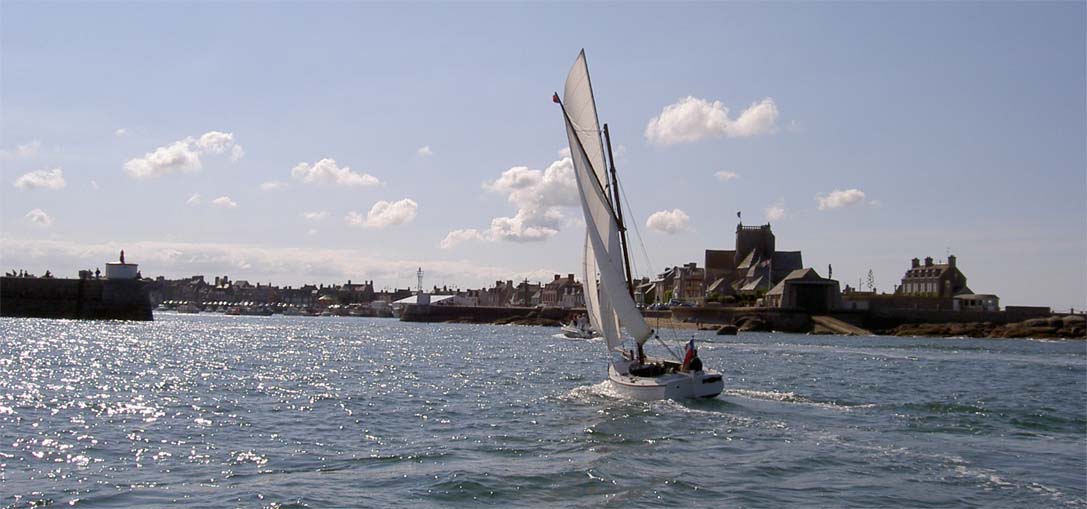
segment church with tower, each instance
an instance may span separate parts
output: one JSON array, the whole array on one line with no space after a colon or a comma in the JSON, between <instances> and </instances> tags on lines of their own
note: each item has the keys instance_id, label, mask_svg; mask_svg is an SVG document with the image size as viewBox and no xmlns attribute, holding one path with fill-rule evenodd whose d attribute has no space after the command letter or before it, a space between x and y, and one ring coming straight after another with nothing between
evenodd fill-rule
<instances>
[{"instance_id":1,"label":"church with tower","mask_svg":"<svg viewBox=\"0 0 1087 509\"><path fill-rule=\"evenodd\" d=\"M792 272L803 268L802 255L801 251L777 251L775 237L769 224L754 226L745 226L740 222L735 229L735 248L731 250L705 250L705 262L707 289L708 294L728 295L765 293L770 290Z\"/></svg>"}]
</instances>

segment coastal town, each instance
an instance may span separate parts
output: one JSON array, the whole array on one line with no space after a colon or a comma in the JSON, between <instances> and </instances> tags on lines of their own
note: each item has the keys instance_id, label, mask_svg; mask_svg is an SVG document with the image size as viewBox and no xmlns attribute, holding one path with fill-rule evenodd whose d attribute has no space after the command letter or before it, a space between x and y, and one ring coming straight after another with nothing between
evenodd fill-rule
<instances>
[{"instance_id":1,"label":"coastal town","mask_svg":"<svg viewBox=\"0 0 1087 509\"><path fill-rule=\"evenodd\" d=\"M1000 311L998 295L976 294L969 288L953 254L945 262L935 263L933 258L913 259L893 292L882 294L845 285L843 289L838 281L804 265L801 251L776 251L776 239L770 224L751 226L737 225L734 250L705 250L703 263L691 262L667 268L655 277L634 280L634 300L646 310L667 310L675 307L740 306L770 308L795 308L819 313L837 310L887 309ZM478 289L454 289L446 286L423 289L421 267L419 284L413 288L377 289L373 280L335 284L311 284L295 287L232 279L227 275L210 277L203 275L171 280L160 276L148 282L153 303L190 303L202 308L244 305L277 308L295 307L311 311L334 309L333 314L348 314L363 307L388 308L417 303L417 293L429 294L429 304L447 306L584 308L584 286L573 273L555 274L550 281L496 281L492 286Z\"/></svg>"},{"instance_id":2,"label":"coastal town","mask_svg":"<svg viewBox=\"0 0 1087 509\"><path fill-rule=\"evenodd\" d=\"M635 302L646 316L685 328L716 328L722 325L753 331L775 331L866 335L871 334L994 337L1085 337L1084 315L1071 310L1063 314L1044 306L1001 306L999 296L972 290L955 254L939 261L930 256L905 261L901 282L890 292L877 292L872 284L842 285L833 277L833 266L828 266L824 275L804 264L802 251L780 251L770 224L748 226L736 225L733 249L705 249L703 260L669 267L652 278L634 279L631 284ZM415 288L378 288L373 280L281 287L273 284L232 279L229 275L194 275L183 279L143 278L136 264L125 263L122 252L120 261L106 264L106 280L138 279L153 309L183 313L216 312L235 315L283 315L397 317L403 320L558 325L585 313L584 286L574 273L556 274L549 281L500 280L488 287L468 289L424 285L424 268L419 267ZM5 314L17 313L32 292L25 289L29 280L56 279L48 270L41 279L24 270L10 272L4 277ZM80 271L79 281L99 281L103 275L98 269ZM36 312L49 314L50 303L39 304ZM20 297L12 296L20 288Z\"/></svg>"}]
</instances>

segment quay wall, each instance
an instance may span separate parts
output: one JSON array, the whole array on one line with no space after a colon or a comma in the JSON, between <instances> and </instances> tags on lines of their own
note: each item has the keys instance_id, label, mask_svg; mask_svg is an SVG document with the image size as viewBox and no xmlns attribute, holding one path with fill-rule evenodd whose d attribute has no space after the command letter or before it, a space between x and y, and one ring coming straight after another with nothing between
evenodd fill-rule
<instances>
[{"instance_id":1,"label":"quay wall","mask_svg":"<svg viewBox=\"0 0 1087 509\"><path fill-rule=\"evenodd\" d=\"M109 319L149 321L153 319L151 302L145 284L137 280L80 279L2 277L0 281L0 316L17 317L84 319Z\"/></svg>"},{"instance_id":2,"label":"quay wall","mask_svg":"<svg viewBox=\"0 0 1087 509\"><path fill-rule=\"evenodd\" d=\"M566 309L549 307L545 308L525 307L496 307L426 305L408 304L402 311L400 317L401 321L416 322L448 322L471 323L507 323L513 321L536 320L542 322L564 322L572 319L585 310Z\"/></svg>"},{"instance_id":3,"label":"quay wall","mask_svg":"<svg viewBox=\"0 0 1087 509\"><path fill-rule=\"evenodd\" d=\"M810 314L804 311L798 310L775 308L741 307L676 307L671 310L672 319L683 322L720 325L729 324L737 325L752 319L758 319L770 330L789 332L806 332L811 330L812 324ZM652 326L654 321L647 317L647 322Z\"/></svg>"}]
</instances>

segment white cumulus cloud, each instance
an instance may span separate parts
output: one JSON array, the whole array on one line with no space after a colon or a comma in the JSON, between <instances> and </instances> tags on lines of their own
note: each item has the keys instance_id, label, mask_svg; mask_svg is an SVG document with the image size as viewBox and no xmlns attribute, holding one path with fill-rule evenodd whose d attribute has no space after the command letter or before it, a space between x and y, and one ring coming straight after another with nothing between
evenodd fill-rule
<instances>
[{"instance_id":1,"label":"white cumulus cloud","mask_svg":"<svg viewBox=\"0 0 1087 509\"><path fill-rule=\"evenodd\" d=\"M471 240L486 240L483 234L478 229L457 229L449 232L439 245L443 249L449 249L463 242Z\"/></svg>"},{"instance_id":2,"label":"white cumulus cloud","mask_svg":"<svg viewBox=\"0 0 1087 509\"><path fill-rule=\"evenodd\" d=\"M211 203L215 206L225 208L237 208L239 205L228 196L221 196L214 199Z\"/></svg>"},{"instance_id":3,"label":"white cumulus cloud","mask_svg":"<svg viewBox=\"0 0 1087 509\"><path fill-rule=\"evenodd\" d=\"M230 148L232 152L231 160L238 160L245 152L235 143L233 134L216 131L209 131L198 138L188 137L146 153L143 157L131 159L124 164L124 169L131 177L140 179L151 178L173 174L199 171L202 167L201 156L208 154L221 154Z\"/></svg>"},{"instance_id":4,"label":"white cumulus cloud","mask_svg":"<svg viewBox=\"0 0 1087 509\"><path fill-rule=\"evenodd\" d=\"M690 216L682 210L677 208L670 211L666 210L655 212L648 217L646 224L648 230L665 234L674 234L690 230Z\"/></svg>"},{"instance_id":5,"label":"white cumulus cloud","mask_svg":"<svg viewBox=\"0 0 1087 509\"><path fill-rule=\"evenodd\" d=\"M849 189L845 190L834 190L828 194L820 194L816 196L819 210L835 209L854 206L863 203L865 199L865 193L858 189Z\"/></svg>"},{"instance_id":6,"label":"white cumulus cloud","mask_svg":"<svg viewBox=\"0 0 1087 509\"><path fill-rule=\"evenodd\" d=\"M196 206L202 203L202 199L200 193L195 193L190 196L186 202L187 205L192 206Z\"/></svg>"},{"instance_id":7,"label":"white cumulus cloud","mask_svg":"<svg viewBox=\"0 0 1087 509\"><path fill-rule=\"evenodd\" d=\"M364 218L359 212L350 211L345 218L345 222L350 225L378 229L408 223L414 220L419 205L413 200L406 198L395 202L383 201L376 202Z\"/></svg>"},{"instance_id":8,"label":"white cumulus cloud","mask_svg":"<svg viewBox=\"0 0 1087 509\"><path fill-rule=\"evenodd\" d=\"M349 167L339 167L334 159L325 158L311 165L304 162L298 164L291 171L291 175L305 183L316 183L333 184L343 186L372 186L381 183L377 178L369 174L352 171Z\"/></svg>"},{"instance_id":9,"label":"white cumulus cloud","mask_svg":"<svg viewBox=\"0 0 1087 509\"><path fill-rule=\"evenodd\" d=\"M312 221L318 221L325 218L327 215L327 211L306 211L302 213L302 217L307 220Z\"/></svg>"},{"instance_id":10,"label":"white cumulus cloud","mask_svg":"<svg viewBox=\"0 0 1087 509\"><path fill-rule=\"evenodd\" d=\"M26 220L32 224L42 227L48 227L52 225L53 219L50 215L40 208L35 208L27 213L25 216Z\"/></svg>"},{"instance_id":11,"label":"white cumulus cloud","mask_svg":"<svg viewBox=\"0 0 1087 509\"><path fill-rule=\"evenodd\" d=\"M645 137L651 143L666 145L695 142L706 138L725 137L746 137L774 132L776 125L779 114L776 104L771 97L752 104L735 119L729 118L729 108L719 101L714 101L688 96L664 108L660 114L649 121L645 131Z\"/></svg>"},{"instance_id":12,"label":"white cumulus cloud","mask_svg":"<svg viewBox=\"0 0 1087 509\"><path fill-rule=\"evenodd\" d=\"M524 166L513 167L505 171L495 180L482 184L485 190L506 196L508 201L518 209L513 216L492 218L489 228L484 230L464 229L451 231L441 243L442 247L447 249L468 240L531 242L545 240L557 234L562 226L571 220L562 210L566 207L573 207L579 204L573 165L567 148L560 151L560 159L553 162L544 170L531 169Z\"/></svg>"},{"instance_id":13,"label":"white cumulus cloud","mask_svg":"<svg viewBox=\"0 0 1087 509\"><path fill-rule=\"evenodd\" d=\"M785 207L785 202L783 198L781 198L765 209L766 218L771 221L775 221L783 219L788 216Z\"/></svg>"},{"instance_id":14,"label":"white cumulus cloud","mask_svg":"<svg viewBox=\"0 0 1087 509\"><path fill-rule=\"evenodd\" d=\"M129 132L127 128L119 128L115 130L114 134L119 137L127 135Z\"/></svg>"},{"instance_id":15,"label":"white cumulus cloud","mask_svg":"<svg viewBox=\"0 0 1087 509\"><path fill-rule=\"evenodd\" d=\"M429 157L433 155L432 149L428 145L422 147L417 150L417 155L424 157Z\"/></svg>"},{"instance_id":16,"label":"white cumulus cloud","mask_svg":"<svg viewBox=\"0 0 1087 509\"><path fill-rule=\"evenodd\" d=\"M725 182L737 179L740 176L736 172L730 171L719 171L715 173L715 177L720 181Z\"/></svg>"},{"instance_id":17,"label":"white cumulus cloud","mask_svg":"<svg viewBox=\"0 0 1087 509\"><path fill-rule=\"evenodd\" d=\"M224 152L228 148L234 146L234 137L232 133L225 133L217 131L211 131L202 135L196 143L198 147L204 151L211 153L220 154Z\"/></svg>"},{"instance_id":18,"label":"white cumulus cloud","mask_svg":"<svg viewBox=\"0 0 1087 509\"><path fill-rule=\"evenodd\" d=\"M14 187L21 189L39 189L58 190L62 189L67 185L63 175L63 171L59 168L55 168L50 170L37 170L22 175L14 181Z\"/></svg>"}]
</instances>

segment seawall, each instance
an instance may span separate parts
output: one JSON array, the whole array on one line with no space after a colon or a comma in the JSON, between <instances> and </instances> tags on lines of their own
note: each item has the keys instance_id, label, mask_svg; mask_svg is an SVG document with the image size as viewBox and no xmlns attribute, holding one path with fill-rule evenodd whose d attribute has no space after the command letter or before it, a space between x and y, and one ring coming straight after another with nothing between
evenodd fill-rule
<instances>
[{"instance_id":1,"label":"seawall","mask_svg":"<svg viewBox=\"0 0 1087 509\"><path fill-rule=\"evenodd\" d=\"M145 284L136 280L74 279L2 277L0 281L0 316L11 317L59 318L76 319L109 319L149 321L153 319L151 302Z\"/></svg>"},{"instance_id":2,"label":"seawall","mask_svg":"<svg viewBox=\"0 0 1087 509\"><path fill-rule=\"evenodd\" d=\"M496 307L462 306L424 305L408 304L402 311L400 317L401 321L416 322L496 323L515 323L549 325L556 325L560 322L568 321L585 310L575 310L549 307L545 308L525 307Z\"/></svg>"},{"instance_id":3,"label":"seawall","mask_svg":"<svg viewBox=\"0 0 1087 509\"><path fill-rule=\"evenodd\" d=\"M812 328L811 316L806 312L798 310L771 308L739 307L677 307L670 310L674 320L692 323L721 325L726 324L735 324L743 330L770 330L788 332L809 332Z\"/></svg>"},{"instance_id":4,"label":"seawall","mask_svg":"<svg viewBox=\"0 0 1087 509\"><path fill-rule=\"evenodd\" d=\"M1009 306L1003 311L959 310L889 309L872 310L863 315L866 328L872 329L885 330L908 324L981 323L987 322L1002 325L1019 322L1031 319L1049 317L1051 313L1050 309L1045 307L1022 307Z\"/></svg>"}]
</instances>

